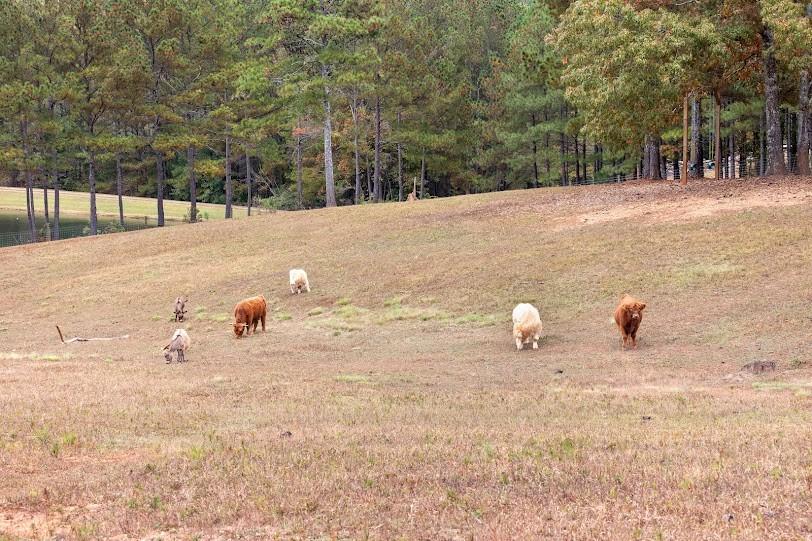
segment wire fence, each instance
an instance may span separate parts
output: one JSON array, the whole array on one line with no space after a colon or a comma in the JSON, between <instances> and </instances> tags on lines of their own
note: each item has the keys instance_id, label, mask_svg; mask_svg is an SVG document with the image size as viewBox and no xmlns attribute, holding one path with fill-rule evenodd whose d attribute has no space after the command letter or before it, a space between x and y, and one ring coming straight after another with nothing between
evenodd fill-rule
<instances>
[{"instance_id":1,"label":"wire fence","mask_svg":"<svg viewBox=\"0 0 812 541\"><path fill-rule=\"evenodd\" d=\"M90 236L90 225L77 225L61 226L58 233L50 224L38 226L33 236L30 230L6 232L0 232L0 247L6 247L52 240L62 240L79 237ZM157 221L145 219L143 223L133 221L127 222L122 226L116 223L99 224L97 231L98 235L150 229L157 227ZM181 222L166 221L165 225L170 226Z\"/></svg>"}]
</instances>

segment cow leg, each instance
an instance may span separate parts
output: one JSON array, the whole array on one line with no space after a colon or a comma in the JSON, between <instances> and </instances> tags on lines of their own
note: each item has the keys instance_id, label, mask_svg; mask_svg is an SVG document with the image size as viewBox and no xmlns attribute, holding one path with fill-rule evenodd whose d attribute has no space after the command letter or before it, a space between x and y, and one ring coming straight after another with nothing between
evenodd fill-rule
<instances>
[{"instance_id":1,"label":"cow leg","mask_svg":"<svg viewBox=\"0 0 812 541\"><path fill-rule=\"evenodd\" d=\"M256 333L257 327L259 323L259 318L258 318L253 321L253 333Z\"/></svg>"},{"instance_id":2,"label":"cow leg","mask_svg":"<svg viewBox=\"0 0 812 541\"><path fill-rule=\"evenodd\" d=\"M540 337L537 335L536 334L533 338L533 349L538 349L538 341Z\"/></svg>"},{"instance_id":3,"label":"cow leg","mask_svg":"<svg viewBox=\"0 0 812 541\"><path fill-rule=\"evenodd\" d=\"M523 343L521 338L517 338L515 339L517 350L522 350L523 346Z\"/></svg>"},{"instance_id":4,"label":"cow leg","mask_svg":"<svg viewBox=\"0 0 812 541\"><path fill-rule=\"evenodd\" d=\"M262 331L265 332L266 328L266 314L262 314L261 319Z\"/></svg>"}]
</instances>

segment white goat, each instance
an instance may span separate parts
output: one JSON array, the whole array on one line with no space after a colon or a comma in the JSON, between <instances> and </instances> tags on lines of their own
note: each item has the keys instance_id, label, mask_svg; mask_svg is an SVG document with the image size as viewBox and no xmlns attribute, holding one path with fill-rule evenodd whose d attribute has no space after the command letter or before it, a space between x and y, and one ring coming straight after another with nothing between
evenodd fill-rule
<instances>
[{"instance_id":1,"label":"white goat","mask_svg":"<svg viewBox=\"0 0 812 541\"><path fill-rule=\"evenodd\" d=\"M524 344L530 342L531 338L533 342L533 349L538 349L538 343L542 330L542 324L538 310L532 304L522 303L515 307L512 314L513 324L513 334L516 344L517 350L521 350Z\"/></svg>"},{"instance_id":2,"label":"white goat","mask_svg":"<svg viewBox=\"0 0 812 541\"><path fill-rule=\"evenodd\" d=\"M300 294L304 288L308 292L310 292L310 287L307 274L303 269L291 269L289 273L289 281L291 294Z\"/></svg>"}]
</instances>

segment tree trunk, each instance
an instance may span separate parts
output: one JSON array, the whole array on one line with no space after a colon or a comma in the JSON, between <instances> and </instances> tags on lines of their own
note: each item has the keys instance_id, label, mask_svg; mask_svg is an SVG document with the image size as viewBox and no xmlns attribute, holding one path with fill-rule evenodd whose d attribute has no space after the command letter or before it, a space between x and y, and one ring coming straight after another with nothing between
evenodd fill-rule
<instances>
[{"instance_id":1,"label":"tree trunk","mask_svg":"<svg viewBox=\"0 0 812 541\"><path fill-rule=\"evenodd\" d=\"M715 107L714 112L714 176L717 180L721 178L722 166L723 158L721 150L721 97L718 93L714 93L714 103Z\"/></svg>"},{"instance_id":2,"label":"tree trunk","mask_svg":"<svg viewBox=\"0 0 812 541\"><path fill-rule=\"evenodd\" d=\"M192 145L187 146L187 159L188 173L190 209L189 222L194 224L197 220L197 204L196 206L197 193L196 174L194 169L196 160L196 148Z\"/></svg>"},{"instance_id":3,"label":"tree trunk","mask_svg":"<svg viewBox=\"0 0 812 541\"><path fill-rule=\"evenodd\" d=\"M325 85L324 92L323 106L325 115L324 118L324 153L326 196L326 207L332 207L337 206L335 191L333 160L332 137L332 123L329 86ZM322 66L322 75L326 80L329 75L329 71L327 66Z\"/></svg>"},{"instance_id":4,"label":"tree trunk","mask_svg":"<svg viewBox=\"0 0 812 541\"><path fill-rule=\"evenodd\" d=\"M544 154L545 158L545 180L548 181L550 180L551 165L549 148L550 150L550 136L549 132L545 132L544 146L545 152ZM548 114L545 108L544 114L544 118L545 124L548 120Z\"/></svg>"},{"instance_id":5,"label":"tree trunk","mask_svg":"<svg viewBox=\"0 0 812 541\"><path fill-rule=\"evenodd\" d=\"M20 130L23 148L23 154L25 166L25 179L26 195L27 215L29 230L30 242L36 242L36 233L34 203L33 181L30 169L29 159L28 136L28 122L24 119L20 124Z\"/></svg>"},{"instance_id":6,"label":"tree trunk","mask_svg":"<svg viewBox=\"0 0 812 541\"><path fill-rule=\"evenodd\" d=\"M646 135L645 137L642 156L640 170L639 174L637 176L647 179L651 178L651 159L650 155L651 151L651 135Z\"/></svg>"},{"instance_id":7,"label":"tree trunk","mask_svg":"<svg viewBox=\"0 0 812 541\"><path fill-rule=\"evenodd\" d=\"M48 197L48 188L47 175L43 175L44 177L43 194L44 210L45 222L48 230L50 230L49 202ZM49 238L45 240L50 240Z\"/></svg>"},{"instance_id":8,"label":"tree trunk","mask_svg":"<svg viewBox=\"0 0 812 541\"><path fill-rule=\"evenodd\" d=\"M156 160L157 188L157 219L159 228L164 226L164 206L163 202L165 178L164 159L162 154L159 150L155 152Z\"/></svg>"},{"instance_id":9,"label":"tree trunk","mask_svg":"<svg viewBox=\"0 0 812 541\"><path fill-rule=\"evenodd\" d=\"M374 193L373 202L382 202L383 190L381 182L381 101L380 96L376 96L375 107L375 115L374 154L374 168L373 187Z\"/></svg>"},{"instance_id":10,"label":"tree trunk","mask_svg":"<svg viewBox=\"0 0 812 541\"><path fill-rule=\"evenodd\" d=\"M729 174L729 178L734 179L736 178L736 164L735 155L736 157L735 139L732 122L730 126L730 132L728 140L728 144L729 164L728 168Z\"/></svg>"},{"instance_id":11,"label":"tree trunk","mask_svg":"<svg viewBox=\"0 0 812 541\"><path fill-rule=\"evenodd\" d=\"M539 181L539 171L537 153L537 142L535 137L532 142L533 164L533 176L534 180L533 187L538 188L540 184ZM534 112L531 116L531 124L535 129L536 123L536 117Z\"/></svg>"},{"instance_id":12,"label":"tree trunk","mask_svg":"<svg viewBox=\"0 0 812 541\"><path fill-rule=\"evenodd\" d=\"M680 184L687 185L688 178L689 144L689 119L688 96L686 93L683 103L683 130L682 153L682 166L680 174Z\"/></svg>"},{"instance_id":13,"label":"tree trunk","mask_svg":"<svg viewBox=\"0 0 812 541\"><path fill-rule=\"evenodd\" d=\"M651 161L650 170L653 180L660 180L663 178L662 171L662 161L660 149L661 141L659 136L652 136L651 141L651 155L650 157Z\"/></svg>"},{"instance_id":14,"label":"tree trunk","mask_svg":"<svg viewBox=\"0 0 812 541\"><path fill-rule=\"evenodd\" d=\"M297 135L296 152L296 180L297 202L297 207L302 210L303 207L303 184L302 169L303 165L302 160L302 135Z\"/></svg>"},{"instance_id":15,"label":"tree trunk","mask_svg":"<svg viewBox=\"0 0 812 541\"><path fill-rule=\"evenodd\" d=\"M116 153L116 179L117 195L119 215L119 224L123 229L124 225L123 195L123 185L122 164L121 153Z\"/></svg>"},{"instance_id":16,"label":"tree trunk","mask_svg":"<svg viewBox=\"0 0 812 541\"><path fill-rule=\"evenodd\" d=\"M248 198L247 215L251 217L252 199L252 172L250 159L247 150L245 154L246 172L246 181L248 192Z\"/></svg>"},{"instance_id":17,"label":"tree trunk","mask_svg":"<svg viewBox=\"0 0 812 541\"><path fill-rule=\"evenodd\" d=\"M226 194L225 211L225 218L229 219L233 218L233 187L231 174L230 147L231 143L230 136L226 134L225 139L225 190Z\"/></svg>"},{"instance_id":18,"label":"tree trunk","mask_svg":"<svg viewBox=\"0 0 812 541\"><path fill-rule=\"evenodd\" d=\"M421 170L420 185L420 189L419 198L422 199L424 195L424 189L426 177L426 169L425 148L422 153L421 162Z\"/></svg>"},{"instance_id":19,"label":"tree trunk","mask_svg":"<svg viewBox=\"0 0 812 541\"><path fill-rule=\"evenodd\" d=\"M762 31L764 54L764 81L768 156L767 175L781 175L786 174L786 167L782 145L779 104L778 68L773 49L774 45L773 30L767 27Z\"/></svg>"},{"instance_id":20,"label":"tree trunk","mask_svg":"<svg viewBox=\"0 0 812 541\"><path fill-rule=\"evenodd\" d=\"M695 97L692 104L691 139L691 165L693 178L704 178L704 156L701 126L702 120L701 105L701 101Z\"/></svg>"},{"instance_id":21,"label":"tree trunk","mask_svg":"<svg viewBox=\"0 0 812 541\"><path fill-rule=\"evenodd\" d=\"M365 163L365 175L367 188L366 195L367 200L371 201L374 195L373 193L371 168L369 162L369 157L368 152L364 155Z\"/></svg>"},{"instance_id":22,"label":"tree trunk","mask_svg":"<svg viewBox=\"0 0 812 541\"><path fill-rule=\"evenodd\" d=\"M574 138L575 155L576 175L576 184L581 184L582 180L581 176L580 159L579 143L577 135Z\"/></svg>"},{"instance_id":23,"label":"tree trunk","mask_svg":"<svg viewBox=\"0 0 812 541\"><path fill-rule=\"evenodd\" d=\"M59 240L60 236L60 193L59 176L58 172L55 168L53 180L54 188L54 217L52 233L52 240Z\"/></svg>"},{"instance_id":24,"label":"tree trunk","mask_svg":"<svg viewBox=\"0 0 812 541\"><path fill-rule=\"evenodd\" d=\"M766 111L762 111L760 122L759 143L760 147L759 156L759 169L758 176L765 176L767 171L766 130Z\"/></svg>"},{"instance_id":25,"label":"tree trunk","mask_svg":"<svg viewBox=\"0 0 812 541\"><path fill-rule=\"evenodd\" d=\"M404 192L403 179L402 154L402 146L398 136L397 148L397 152L398 170L397 174L398 182L398 200L399 202L403 201ZM401 113L402 112L398 111L397 115L397 119L398 129L400 124L401 118Z\"/></svg>"},{"instance_id":26,"label":"tree trunk","mask_svg":"<svg viewBox=\"0 0 812 541\"><path fill-rule=\"evenodd\" d=\"M798 142L797 159L797 170L800 175L807 176L811 175L809 154L810 150L809 128L810 118L810 78L808 70L803 70L800 77L799 98L798 125L797 138Z\"/></svg>"},{"instance_id":27,"label":"tree trunk","mask_svg":"<svg viewBox=\"0 0 812 541\"><path fill-rule=\"evenodd\" d=\"M354 154L355 176L355 192L354 201L356 205L360 203L362 195L360 164L359 137L357 106L357 99L354 95L350 102L351 112L353 123L353 142Z\"/></svg>"},{"instance_id":28,"label":"tree trunk","mask_svg":"<svg viewBox=\"0 0 812 541\"><path fill-rule=\"evenodd\" d=\"M90 197L90 234L94 236L98 234L97 209L96 202L95 156L95 153L90 151L88 162L88 178Z\"/></svg>"},{"instance_id":29,"label":"tree trunk","mask_svg":"<svg viewBox=\"0 0 812 541\"><path fill-rule=\"evenodd\" d=\"M679 153L675 152L672 159L673 179L675 181L680 180L680 172ZM667 173L666 175L666 181L667 179Z\"/></svg>"}]
</instances>

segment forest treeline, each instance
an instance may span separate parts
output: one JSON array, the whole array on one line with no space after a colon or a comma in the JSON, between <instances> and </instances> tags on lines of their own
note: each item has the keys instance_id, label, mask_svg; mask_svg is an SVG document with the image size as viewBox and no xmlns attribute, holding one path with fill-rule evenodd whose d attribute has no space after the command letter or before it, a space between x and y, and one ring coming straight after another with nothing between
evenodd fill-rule
<instances>
[{"instance_id":1,"label":"forest treeline","mask_svg":"<svg viewBox=\"0 0 812 541\"><path fill-rule=\"evenodd\" d=\"M287 209L402 200L414 189L418 198L612 179L630 173L652 179L703 176L708 165L720 176L809 172L809 109L812 56L812 4L790 0L561 0L0 0L0 176L27 188L29 225L34 238L34 189L53 190L52 236L58 238L58 189L87 190L91 200L90 232L96 234L95 192L156 197L158 222L163 225L163 198L190 200L189 220L197 220L196 201L223 203L228 218L233 204L260 204Z\"/></svg>"}]
</instances>

